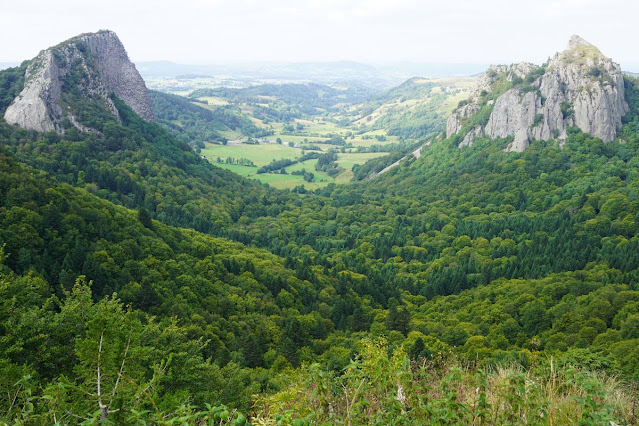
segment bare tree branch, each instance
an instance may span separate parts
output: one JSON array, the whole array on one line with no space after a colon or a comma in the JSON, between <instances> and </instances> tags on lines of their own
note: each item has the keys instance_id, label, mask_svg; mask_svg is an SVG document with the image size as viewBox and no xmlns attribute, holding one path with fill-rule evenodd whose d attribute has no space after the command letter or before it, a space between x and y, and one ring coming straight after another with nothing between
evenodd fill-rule
<instances>
[{"instance_id":1,"label":"bare tree branch","mask_svg":"<svg viewBox=\"0 0 639 426\"><path fill-rule=\"evenodd\" d=\"M67 410L65 410L66 413L71 416L85 421L89 420L89 418L82 417Z\"/></svg>"},{"instance_id":2,"label":"bare tree branch","mask_svg":"<svg viewBox=\"0 0 639 426\"><path fill-rule=\"evenodd\" d=\"M131 328L129 335L127 344L125 349L124 354L116 382L113 389L112 393L112 397L116 396L115 395L121 379L123 371L129 348L131 343L132 335L133 330Z\"/></svg>"},{"instance_id":3,"label":"bare tree branch","mask_svg":"<svg viewBox=\"0 0 639 426\"><path fill-rule=\"evenodd\" d=\"M7 414L7 418L9 418L13 407L14 407L16 401L20 391L22 387L22 384L20 384L17 389L14 397L8 410ZM9 393L9 397L10 399L10 395Z\"/></svg>"},{"instance_id":4,"label":"bare tree branch","mask_svg":"<svg viewBox=\"0 0 639 426\"><path fill-rule=\"evenodd\" d=\"M104 330L100 337L97 362L97 391L98 403L100 410L100 420L105 420L108 415L108 407L102 403L101 394L101 373L100 369L101 363L101 356L103 340Z\"/></svg>"}]
</instances>

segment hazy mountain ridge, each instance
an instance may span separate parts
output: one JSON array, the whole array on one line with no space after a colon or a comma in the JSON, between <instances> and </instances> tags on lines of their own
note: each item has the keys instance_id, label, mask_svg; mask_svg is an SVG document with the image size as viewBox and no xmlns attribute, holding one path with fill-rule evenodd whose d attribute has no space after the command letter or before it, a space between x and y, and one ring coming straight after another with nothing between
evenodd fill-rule
<instances>
[{"instance_id":1,"label":"hazy mountain ridge","mask_svg":"<svg viewBox=\"0 0 639 426\"><path fill-rule=\"evenodd\" d=\"M305 84L271 84L257 85L242 89L229 88L201 89L193 92L187 97L194 98L213 96L213 97L221 97L232 102L251 102L258 103L268 101L280 101L298 108L303 112L309 114L317 114L318 109L329 109L344 104L352 104L362 102L380 92L362 86L334 87L322 84L307 83Z\"/></svg>"},{"instance_id":2,"label":"hazy mountain ridge","mask_svg":"<svg viewBox=\"0 0 639 426\"><path fill-rule=\"evenodd\" d=\"M203 84L209 84L209 87L247 87L259 84L301 83L362 85L377 90L388 90L415 76L424 76L430 78L437 78L455 76L467 76L479 73L486 68L486 64L464 63L411 63L407 62L384 64L370 64L348 61L297 63L256 63L217 65L192 65L178 64L168 61L138 62L138 69L152 89L161 91L188 90L203 88ZM207 82L197 81L207 78Z\"/></svg>"}]
</instances>

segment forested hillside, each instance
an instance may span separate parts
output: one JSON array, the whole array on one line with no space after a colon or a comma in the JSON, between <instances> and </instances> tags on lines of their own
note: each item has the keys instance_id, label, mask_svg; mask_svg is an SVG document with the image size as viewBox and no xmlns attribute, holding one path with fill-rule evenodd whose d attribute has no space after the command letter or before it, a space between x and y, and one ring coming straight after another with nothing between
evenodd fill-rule
<instances>
[{"instance_id":1,"label":"forested hillside","mask_svg":"<svg viewBox=\"0 0 639 426\"><path fill-rule=\"evenodd\" d=\"M446 120L457 103L464 99L474 80L473 78L460 78L436 79L412 78L398 86L363 102L351 113L355 124L373 129L386 129L389 135L397 136L402 139L415 140L419 139L424 140L441 132L445 127Z\"/></svg>"},{"instance_id":2,"label":"forested hillside","mask_svg":"<svg viewBox=\"0 0 639 426\"><path fill-rule=\"evenodd\" d=\"M334 108L338 109L342 106L363 102L377 92L373 90L362 86L349 87L341 89L319 84L265 84L242 89L227 88L209 89L201 89L193 91L189 96L190 98L211 97L220 97L236 103L262 103L266 100L279 102L288 106L299 114L315 115Z\"/></svg>"},{"instance_id":3,"label":"forested hillside","mask_svg":"<svg viewBox=\"0 0 639 426\"><path fill-rule=\"evenodd\" d=\"M232 131L240 131L242 135L258 137L262 135L264 130L257 128L237 107L227 106L219 106L211 110L202 106L195 105L188 100L180 96L164 93L151 91L150 96L154 112L159 121L168 128L170 133L189 143L193 148L204 148L204 142L224 142L228 140L219 132Z\"/></svg>"},{"instance_id":4,"label":"forested hillside","mask_svg":"<svg viewBox=\"0 0 639 426\"><path fill-rule=\"evenodd\" d=\"M171 324L178 340L191 347L188 352L194 361L179 360L174 374L187 374L181 363L198 362L189 367L194 373L200 369L238 381L237 389L201 388L207 397L200 397L187 379L177 386L178 391L188 390L198 404L218 401L249 408L245 387L258 391L260 378L244 368L268 367L281 368L289 364L284 356L299 365L298 349L301 337L287 332L291 327L300 329L302 320L307 334L303 341L326 338L335 328L331 321L323 319L316 311L317 294L333 281L318 271L312 275L264 251L209 237L187 229L172 228L151 219L145 210L131 211L100 199L86 191L50 181L42 173L21 165L3 153L0 185L3 194L0 212L3 269L2 357L8 369L24 364L44 381L71 375L83 359L78 352L60 356L74 339L85 339L84 321L71 330L55 322L69 320L59 316L59 309L96 309L95 318L86 318L87 325L98 320L98 326L108 320L100 317L101 309L137 321L156 323L140 311L162 318L158 323ZM108 356L118 356L124 343L116 338L128 338L114 335ZM156 346L158 361L169 362L173 349ZM268 376L264 371L262 385L267 386Z\"/></svg>"},{"instance_id":5,"label":"forested hillside","mask_svg":"<svg viewBox=\"0 0 639 426\"><path fill-rule=\"evenodd\" d=\"M512 138L497 140L476 139L473 147L459 150L459 137L435 138L418 159L410 158L377 179L351 185L330 185L306 195L272 189L209 164L182 141L157 124L144 122L116 97L112 97L121 121L109 114L94 114L97 132L84 133L69 125L62 134L25 131L0 120L0 295L0 421L29 424L89 422L101 419L114 423L256 422L272 423L370 422L518 424L523 421L568 423L637 422L633 409L639 368L639 93L636 80L626 78L626 98L630 107L618 140L607 144L572 127L562 148L553 141L535 141L522 154L502 151ZM12 91L21 84L14 69L0 73L0 79ZM183 114L209 126L212 119L189 104ZM155 102L173 101L158 94Z\"/></svg>"},{"instance_id":6,"label":"forested hillside","mask_svg":"<svg viewBox=\"0 0 639 426\"><path fill-rule=\"evenodd\" d=\"M4 122L0 123L4 146L14 152L19 160L54 176L57 181L83 188L103 198L131 208L146 208L154 218L174 226L189 227L206 233L223 234L230 231L225 225L236 221L243 215L251 217L267 214L278 214L285 206L285 202L272 202L268 200L289 199L290 195L272 190L222 169L213 166L199 156L184 142L172 136L157 124L145 122L115 98L122 118L122 126L115 119L105 115L101 133L84 134L72 127L61 135L53 132L41 134L7 126Z\"/></svg>"}]
</instances>

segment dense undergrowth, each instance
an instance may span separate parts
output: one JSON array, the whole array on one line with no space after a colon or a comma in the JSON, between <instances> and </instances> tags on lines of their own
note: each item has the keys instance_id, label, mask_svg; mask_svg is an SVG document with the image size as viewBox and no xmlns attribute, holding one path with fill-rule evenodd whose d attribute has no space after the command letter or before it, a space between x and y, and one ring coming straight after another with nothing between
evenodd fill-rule
<instances>
[{"instance_id":1,"label":"dense undergrowth","mask_svg":"<svg viewBox=\"0 0 639 426\"><path fill-rule=\"evenodd\" d=\"M280 378L292 382L284 391L257 399L255 413L251 419L255 424L404 424L452 425L461 424L488 425L531 424L636 424L637 389L619 379L583 370L560 359L546 358L536 353L534 366L524 370L519 364L503 365L499 364L486 368L469 365L460 365L458 360L444 349L429 358L417 357L411 359L401 347L390 354L385 340L364 340L360 342L360 357L350 362L341 375L323 371L319 365L313 364Z\"/></svg>"}]
</instances>

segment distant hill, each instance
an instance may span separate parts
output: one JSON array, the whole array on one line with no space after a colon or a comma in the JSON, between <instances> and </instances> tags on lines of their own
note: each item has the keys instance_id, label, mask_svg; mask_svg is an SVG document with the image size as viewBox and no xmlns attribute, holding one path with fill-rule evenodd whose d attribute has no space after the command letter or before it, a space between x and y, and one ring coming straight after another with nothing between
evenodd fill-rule
<instances>
[{"instance_id":1,"label":"distant hill","mask_svg":"<svg viewBox=\"0 0 639 426\"><path fill-rule=\"evenodd\" d=\"M204 148L204 142L224 142L229 140L221 133L231 131L236 131L245 136L261 136L263 131L255 126L252 121L237 108L230 105L222 106L214 106L210 108L192 103L190 99L175 95L155 91L151 91L150 96L154 112L159 122L173 134L186 141L193 147Z\"/></svg>"},{"instance_id":2,"label":"distant hill","mask_svg":"<svg viewBox=\"0 0 639 426\"><path fill-rule=\"evenodd\" d=\"M248 88L240 89L225 88L196 90L190 94L188 98L213 97L220 97L232 102L267 103L279 100L291 107L297 108L303 114L313 115L338 106L357 104L364 101L380 92L360 86L350 86L339 88L312 83L307 84L270 84L253 86Z\"/></svg>"},{"instance_id":3,"label":"distant hill","mask_svg":"<svg viewBox=\"0 0 639 426\"><path fill-rule=\"evenodd\" d=\"M166 61L138 62L138 69L153 89L160 90L164 87L188 87L192 90L199 87L200 79L208 79L210 86L235 87L244 87L266 83L276 84L285 83L313 83L329 85L341 84L360 85L379 90L387 90L416 75L434 78L457 76L467 76L479 73L485 69L488 64L474 64L418 63L404 62L372 65L349 61L302 63L255 63L220 65L190 65L178 64Z\"/></svg>"},{"instance_id":4,"label":"distant hill","mask_svg":"<svg viewBox=\"0 0 639 426\"><path fill-rule=\"evenodd\" d=\"M372 99L356 107L350 114L353 124L374 129L386 129L389 135L395 135L404 138L424 138L438 133L445 129L445 121L459 101L467 96L468 91L474 80L471 76L457 78L442 78L438 79L412 78Z\"/></svg>"}]
</instances>

